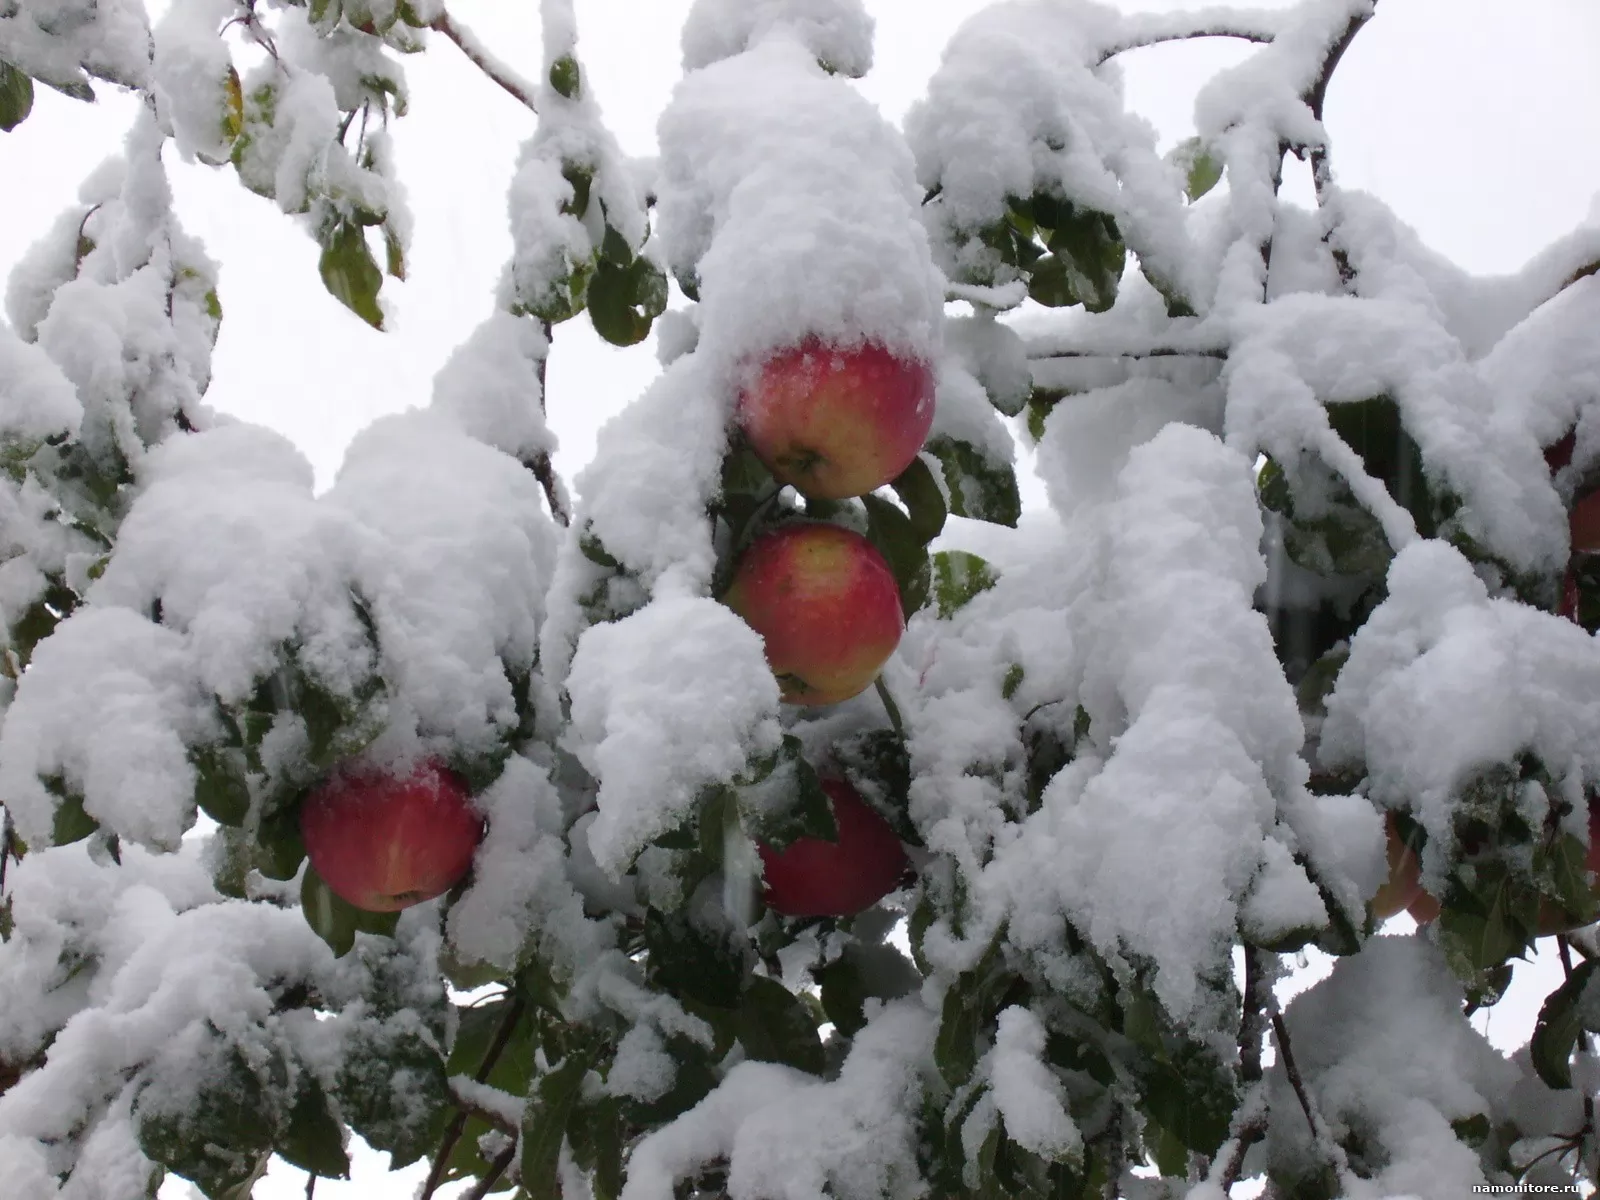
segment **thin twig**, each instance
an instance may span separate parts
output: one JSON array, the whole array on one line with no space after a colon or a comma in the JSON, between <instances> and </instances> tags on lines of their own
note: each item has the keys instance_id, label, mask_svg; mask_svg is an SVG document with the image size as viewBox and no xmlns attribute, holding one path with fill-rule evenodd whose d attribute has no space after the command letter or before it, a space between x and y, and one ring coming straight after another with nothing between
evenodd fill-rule
<instances>
[{"instance_id":1,"label":"thin twig","mask_svg":"<svg viewBox=\"0 0 1600 1200\"><path fill-rule=\"evenodd\" d=\"M1107 1176L1103 1192L1103 1200L1121 1200L1120 1181L1126 1162L1126 1148L1123 1133L1123 1116L1121 1107L1113 1100L1113 1112L1105 1135L1108 1145Z\"/></svg>"},{"instance_id":2,"label":"thin twig","mask_svg":"<svg viewBox=\"0 0 1600 1200\"><path fill-rule=\"evenodd\" d=\"M1170 357L1194 357L1224 360L1228 357L1228 351L1220 348L1203 348L1155 347L1141 350L1123 349L1093 350L1055 350L1037 357L1030 356L1030 362L1045 362L1055 359L1093 359L1100 360L1165 358Z\"/></svg>"},{"instance_id":3,"label":"thin twig","mask_svg":"<svg viewBox=\"0 0 1600 1200\"><path fill-rule=\"evenodd\" d=\"M1268 1126L1268 1113L1264 1105L1261 1110L1238 1128L1228 1143L1226 1156L1222 1161L1222 1169L1215 1179L1225 1196L1241 1179L1245 1159L1251 1147L1266 1134Z\"/></svg>"},{"instance_id":4,"label":"thin twig","mask_svg":"<svg viewBox=\"0 0 1600 1200\"><path fill-rule=\"evenodd\" d=\"M570 506L567 500L565 487L555 470L551 456L547 451L529 459L522 459L523 463L535 476L543 490L553 519L563 527L570 525ZM539 394L538 399L541 415L547 416L547 369L548 357L553 344L553 326L549 320L541 320L540 324L545 340L545 351L537 361L536 372Z\"/></svg>"},{"instance_id":5,"label":"thin twig","mask_svg":"<svg viewBox=\"0 0 1600 1200\"><path fill-rule=\"evenodd\" d=\"M1271 1021L1276 1039L1278 1052L1290 1083L1309 1125L1313 1141L1328 1157L1342 1184L1349 1176L1349 1163L1343 1148L1337 1142L1315 1106L1295 1061L1286 1025L1280 1012L1274 1011L1271 1015Z\"/></svg>"},{"instance_id":6,"label":"thin twig","mask_svg":"<svg viewBox=\"0 0 1600 1200\"><path fill-rule=\"evenodd\" d=\"M315 1187L318 1177L314 1172L309 1172L305 1190L306 1200L314 1200Z\"/></svg>"},{"instance_id":7,"label":"thin twig","mask_svg":"<svg viewBox=\"0 0 1600 1200\"><path fill-rule=\"evenodd\" d=\"M508 1168L516 1151L517 1144L514 1140L497 1154L490 1164L488 1170L476 1186L464 1196L462 1200L484 1200Z\"/></svg>"},{"instance_id":8,"label":"thin twig","mask_svg":"<svg viewBox=\"0 0 1600 1200\"><path fill-rule=\"evenodd\" d=\"M1244 949L1245 974L1238 1039L1241 1078L1249 1090L1235 1117L1229 1141L1222 1150L1212 1177L1226 1194L1240 1179L1245 1158L1250 1148L1267 1133L1269 1113L1265 1095L1260 1086L1263 1077L1262 1054L1269 983L1261 949L1247 945Z\"/></svg>"},{"instance_id":9,"label":"thin twig","mask_svg":"<svg viewBox=\"0 0 1600 1200\"><path fill-rule=\"evenodd\" d=\"M1262 1045L1265 1031L1264 1016L1268 1001L1266 990L1268 986L1261 948L1247 945L1243 950L1245 975L1238 1040L1242 1079L1247 1084L1254 1084L1262 1079Z\"/></svg>"},{"instance_id":10,"label":"thin twig","mask_svg":"<svg viewBox=\"0 0 1600 1200\"><path fill-rule=\"evenodd\" d=\"M465 1107L459 1107L444 1135L423 1188L419 1195L419 1200L430 1200L443 1179L449 1156L462 1136L469 1115ZM485 1082L507 1046L524 1011L524 1003L520 995L512 998L474 1079L478 1083Z\"/></svg>"},{"instance_id":11,"label":"thin twig","mask_svg":"<svg viewBox=\"0 0 1600 1200\"><path fill-rule=\"evenodd\" d=\"M532 112L537 113L537 107L533 98L536 88L505 64L496 59L469 29L455 21L447 11L442 11L429 26L456 44L463 54L487 76Z\"/></svg>"}]
</instances>

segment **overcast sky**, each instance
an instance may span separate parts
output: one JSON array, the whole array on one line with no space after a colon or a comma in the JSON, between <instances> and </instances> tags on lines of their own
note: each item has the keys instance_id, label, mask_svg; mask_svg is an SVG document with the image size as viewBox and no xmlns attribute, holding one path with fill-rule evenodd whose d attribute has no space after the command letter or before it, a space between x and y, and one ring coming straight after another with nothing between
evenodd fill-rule
<instances>
[{"instance_id":1,"label":"overcast sky","mask_svg":"<svg viewBox=\"0 0 1600 1200\"><path fill-rule=\"evenodd\" d=\"M417 224L407 284L386 283L391 332L374 332L325 295L316 275L316 247L296 223L240 187L232 171L177 165L173 173L183 222L220 264L224 319L209 401L220 409L282 430L304 450L326 486L351 436L378 415L426 402L435 369L492 307L492 288L510 249L503 200L518 146L535 118L484 78L441 38L424 55L407 59L412 113L395 125L398 162ZM1340 183L1379 194L1436 249L1477 274L1512 272L1547 242L1584 220L1600 188L1600 4L1593 0L1380 0L1377 17L1346 55L1326 107ZM73 199L84 175L116 148L132 117L131 100L110 94L90 107L40 87L33 116L0 142L0 277ZM688 0L576 0L586 78L627 153L653 154L655 121L680 73L676 46ZM597 425L640 392L656 370L651 343L624 352L602 345L581 318L558 330L549 373L550 421L562 443L557 464L568 478L590 456ZM878 21L877 68L858 86L897 122L919 94L956 25L985 5L977 0L866 0ZM1214 71L1248 53L1241 44L1215 41L1155 48L1124 56L1130 104L1156 124L1165 147L1190 134L1194 91ZM451 11L526 75L540 62L536 3L505 0L453 0ZM355 1184L319 1186L323 1200L409 1197L419 1173L382 1182L380 1158L361 1157ZM1532 1009L1524 1002L1493 1015L1493 1040L1520 1042L1532 1025ZM257 1194L264 1200L303 1196L303 1174L277 1169ZM1121 8L1201 8L1202 3L1118 1ZM1291 159L1290 195L1304 195L1306 182Z\"/></svg>"}]
</instances>

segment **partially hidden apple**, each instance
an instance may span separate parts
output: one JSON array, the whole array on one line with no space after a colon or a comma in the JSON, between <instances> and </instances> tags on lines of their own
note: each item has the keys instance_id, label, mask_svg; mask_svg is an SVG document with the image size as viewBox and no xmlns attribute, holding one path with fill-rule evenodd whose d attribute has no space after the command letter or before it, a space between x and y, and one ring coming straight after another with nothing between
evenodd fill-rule
<instances>
[{"instance_id":1,"label":"partially hidden apple","mask_svg":"<svg viewBox=\"0 0 1600 1200\"><path fill-rule=\"evenodd\" d=\"M839 779L823 779L822 786L829 799L837 829L837 841L830 842L815 838L799 838L780 851L765 845L757 846L763 864L766 901L773 910L788 916L850 916L867 909L897 886L908 864L903 846L887 822L869 807L849 783Z\"/></svg>"},{"instance_id":2,"label":"partially hidden apple","mask_svg":"<svg viewBox=\"0 0 1600 1200\"><path fill-rule=\"evenodd\" d=\"M791 484L808 498L841 499L868 494L899 476L919 454L930 432L935 410L935 377L928 363L897 355L880 345L834 346L812 336L749 367L738 397L736 416L755 453L781 483Z\"/></svg>"},{"instance_id":3,"label":"partially hidden apple","mask_svg":"<svg viewBox=\"0 0 1600 1200\"><path fill-rule=\"evenodd\" d=\"M1575 499L1569 512L1569 525L1571 549L1576 553L1593 553L1600 550L1600 490L1591 490ZM1564 437L1544 450L1545 458L1552 475L1570 465L1575 446L1575 431L1569 431Z\"/></svg>"},{"instance_id":4,"label":"partially hidden apple","mask_svg":"<svg viewBox=\"0 0 1600 1200\"><path fill-rule=\"evenodd\" d=\"M898 586L886 561L867 539L850 530L819 522L802 522L777 528L756 538L741 557L723 601L764 639L767 662L779 680L784 702L802 705L829 705L851 698L871 684L900 641L904 623Z\"/></svg>"},{"instance_id":5,"label":"partially hidden apple","mask_svg":"<svg viewBox=\"0 0 1600 1200\"><path fill-rule=\"evenodd\" d=\"M1381 922L1410 907L1427 894L1423 890L1420 879L1421 871L1418 856L1402 839L1393 813L1386 815L1387 857L1390 875L1369 903L1374 915Z\"/></svg>"},{"instance_id":6,"label":"partially hidden apple","mask_svg":"<svg viewBox=\"0 0 1600 1200\"><path fill-rule=\"evenodd\" d=\"M483 819L474 807L466 784L436 759L416 763L408 772L396 773L365 766L350 766L337 771L307 795L300 812L301 831L311 865L334 893L357 908L372 912L394 912L443 894L466 875L484 831Z\"/></svg>"},{"instance_id":7,"label":"partially hidden apple","mask_svg":"<svg viewBox=\"0 0 1600 1200\"><path fill-rule=\"evenodd\" d=\"M1569 526L1572 551L1576 553L1593 553L1600 550L1600 489L1588 493L1574 503L1569 515Z\"/></svg>"}]
</instances>

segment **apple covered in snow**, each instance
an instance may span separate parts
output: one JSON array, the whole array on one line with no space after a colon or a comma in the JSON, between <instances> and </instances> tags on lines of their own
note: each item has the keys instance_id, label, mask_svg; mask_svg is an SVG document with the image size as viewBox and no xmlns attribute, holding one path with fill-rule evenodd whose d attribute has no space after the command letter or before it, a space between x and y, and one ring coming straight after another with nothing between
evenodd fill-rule
<instances>
[{"instance_id":1,"label":"apple covered in snow","mask_svg":"<svg viewBox=\"0 0 1600 1200\"><path fill-rule=\"evenodd\" d=\"M772 355L754 369L738 397L737 419L756 454L779 482L790 484L809 498L840 499L865 495L893 480L911 464L927 439L934 418L935 374L926 362L897 355L874 342L846 348L810 338Z\"/></svg>"},{"instance_id":2,"label":"apple covered in snow","mask_svg":"<svg viewBox=\"0 0 1600 1200\"><path fill-rule=\"evenodd\" d=\"M851 698L869 686L898 645L904 626L899 590L887 562L864 536L824 522L801 522L760 535L742 555L724 601L764 639L767 662L778 679L785 703L827 706Z\"/></svg>"},{"instance_id":3,"label":"apple covered in snow","mask_svg":"<svg viewBox=\"0 0 1600 1200\"><path fill-rule=\"evenodd\" d=\"M803 836L779 851L765 845L757 846L763 864L766 901L771 908L787 916L849 916L868 908L896 887L908 863L903 847L888 823L869 807L850 784L840 779L823 779L822 786L829 799L837 828L836 842Z\"/></svg>"},{"instance_id":4,"label":"apple covered in snow","mask_svg":"<svg viewBox=\"0 0 1600 1200\"><path fill-rule=\"evenodd\" d=\"M306 796L300 814L301 830L311 865L334 893L359 909L372 912L398 911L442 894L466 876L483 833L483 823L464 781L431 758L399 773L367 766L351 766L338 771Z\"/></svg>"}]
</instances>

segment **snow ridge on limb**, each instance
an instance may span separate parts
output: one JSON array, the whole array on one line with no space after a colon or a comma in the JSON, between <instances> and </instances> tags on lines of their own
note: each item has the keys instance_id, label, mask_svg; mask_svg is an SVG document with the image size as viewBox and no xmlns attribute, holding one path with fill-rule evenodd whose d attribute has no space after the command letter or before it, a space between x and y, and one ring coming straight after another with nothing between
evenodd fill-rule
<instances>
[{"instance_id":1,"label":"snow ridge on limb","mask_svg":"<svg viewBox=\"0 0 1600 1200\"><path fill-rule=\"evenodd\" d=\"M1063 915L1112 962L1149 963L1155 994L1176 1021L1224 1029L1231 1000L1206 996L1206 982L1223 974L1240 923L1257 939L1274 941L1296 929L1321 929L1328 919L1317 890L1278 840L1295 849L1295 837L1278 823L1276 799L1303 791L1308 772L1298 753L1303 735L1296 707L1251 598L1267 572L1258 549L1260 526L1247 462L1204 433L1175 424L1133 452L1115 498L1101 515L1101 573L1075 623L1088 652L1080 692L1094 748L1056 776L1043 793L1041 808L985 870L980 889L1012 914L1012 936L1031 941L1035 953L1048 953L1052 936L1044 913ZM1151 839L1152 830L1183 824L1184 839Z\"/></svg>"}]
</instances>

